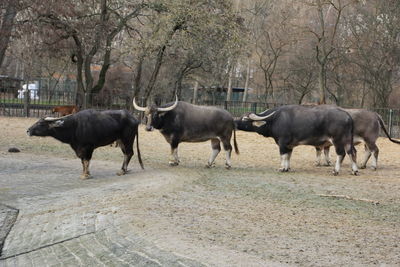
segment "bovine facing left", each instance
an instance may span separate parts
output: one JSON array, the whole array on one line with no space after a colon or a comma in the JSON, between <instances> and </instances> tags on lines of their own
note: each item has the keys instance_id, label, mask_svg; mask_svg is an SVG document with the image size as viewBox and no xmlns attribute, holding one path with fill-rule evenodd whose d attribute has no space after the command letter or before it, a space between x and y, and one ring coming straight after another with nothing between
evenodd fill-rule
<instances>
[{"instance_id":1,"label":"bovine facing left","mask_svg":"<svg viewBox=\"0 0 400 267\"><path fill-rule=\"evenodd\" d=\"M280 171L287 172L290 168L290 159L294 146L303 145L321 146L330 141L334 144L338 158L333 172L336 176L339 172L340 166L346 153L348 154L352 163L352 173L357 175L358 171L356 163L356 152L353 143L353 124L350 115L344 111L334 106L324 106L306 107L298 105L287 105L268 110L258 115L252 114L244 116L239 120L235 121L239 130L256 132L266 137L273 137L279 148L281 159L281 167Z\"/></svg>"},{"instance_id":2,"label":"bovine facing left","mask_svg":"<svg viewBox=\"0 0 400 267\"><path fill-rule=\"evenodd\" d=\"M85 110L74 114L58 118L47 118L41 119L31 126L27 131L29 136L50 136L64 143L69 144L81 160L83 168L81 179L85 179L90 178L89 165L94 150L98 147L108 145L117 140L124 155L124 160L121 170L116 174L122 175L127 173L127 167L133 154L133 145L136 135L138 138L138 129L139 121L132 116L127 110L105 111ZM139 147L139 143L137 138L137 147L138 159L141 166L143 168Z\"/></svg>"},{"instance_id":3,"label":"bovine facing left","mask_svg":"<svg viewBox=\"0 0 400 267\"><path fill-rule=\"evenodd\" d=\"M377 164L379 152L379 147L375 144L379 136L380 129L382 129L391 142L395 143L400 144L400 141L392 139L385 127L384 123L381 117L375 112L363 109L343 109L352 117L354 128L353 134L354 136L354 144L356 145L362 143L364 143L365 150L363 162L362 160L360 167L362 169L366 168L367 162L372 155L372 162L371 166L373 170L377 170ZM325 158L325 163L322 165L328 166L330 165L329 154L329 149L332 144L329 142L322 146L316 147L317 161L316 160L317 166L321 166L321 153L323 149Z\"/></svg>"},{"instance_id":4,"label":"bovine facing left","mask_svg":"<svg viewBox=\"0 0 400 267\"><path fill-rule=\"evenodd\" d=\"M180 161L178 155L178 146L180 142L201 142L211 140L212 152L208 162L207 167L212 167L215 159L221 150L220 142L222 142L226 155L226 168L231 168L231 155L232 147L230 143L233 130L235 153L239 153L236 141L235 127L233 118L231 114L225 110L214 107L210 107L194 105L176 100L174 103L169 103L162 107L158 107L154 105L146 107L141 107L136 104L134 98L133 103L136 110L144 111L147 121L146 130L150 132L154 128L159 130L171 147L171 152L172 158L169 163L172 167L178 165Z\"/></svg>"}]
</instances>

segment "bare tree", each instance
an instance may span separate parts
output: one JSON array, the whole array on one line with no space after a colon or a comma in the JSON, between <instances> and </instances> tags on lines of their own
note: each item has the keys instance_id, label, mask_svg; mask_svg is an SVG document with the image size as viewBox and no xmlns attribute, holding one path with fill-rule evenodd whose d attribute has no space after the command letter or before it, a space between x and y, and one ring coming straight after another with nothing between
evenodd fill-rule
<instances>
[{"instance_id":1,"label":"bare tree","mask_svg":"<svg viewBox=\"0 0 400 267\"><path fill-rule=\"evenodd\" d=\"M3 63L5 56L5 54L10 42L12 31L13 31L15 18L17 14L17 9L19 2L15 0L6 0L8 1L3 1L0 5L0 19L1 17L0 26L0 70Z\"/></svg>"},{"instance_id":2,"label":"bare tree","mask_svg":"<svg viewBox=\"0 0 400 267\"><path fill-rule=\"evenodd\" d=\"M326 103L327 87L327 67L331 60L331 55L336 47L336 40L343 11L351 2L346 4L344 0L315 0L308 2L309 8L314 8L317 14L317 19L309 28L309 32L315 36L316 40L316 44L315 48L316 54L316 59L319 66L318 76L319 98L319 103L324 104Z\"/></svg>"}]
</instances>

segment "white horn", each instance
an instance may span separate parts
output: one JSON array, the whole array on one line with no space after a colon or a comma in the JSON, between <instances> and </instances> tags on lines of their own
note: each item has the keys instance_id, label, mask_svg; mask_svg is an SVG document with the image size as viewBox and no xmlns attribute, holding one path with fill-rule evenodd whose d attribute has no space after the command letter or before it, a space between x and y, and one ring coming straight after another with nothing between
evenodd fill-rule
<instances>
[{"instance_id":1,"label":"white horn","mask_svg":"<svg viewBox=\"0 0 400 267\"><path fill-rule=\"evenodd\" d=\"M157 111L162 112L166 112L172 110L177 106L178 102L178 98L176 95L176 100L175 102L172 106L164 108L157 108Z\"/></svg>"},{"instance_id":2,"label":"white horn","mask_svg":"<svg viewBox=\"0 0 400 267\"><path fill-rule=\"evenodd\" d=\"M135 109L140 111L144 111L147 109L145 107L141 107L136 104L135 99L134 97L133 101L133 105Z\"/></svg>"},{"instance_id":3,"label":"white horn","mask_svg":"<svg viewBox=\"0 0 400 267\"><path fill-rule=\"evenodd\" d=\"M74 114L70 114L65 116L59 117L47 117L43 119L46 121L55 121L66 118L67 117L71 116Z\"/></svg>"},{"instance_id":4,"label":"white horn","mask_svg":"<svg viewBox=\"0 0 400 267\"><path fill-rule=\"evenodd\" d=\"M262 117L257 115L253 113L248 116L251 120L259 121L260 120L264 120L268 118L274 114L275 112L275 111L270 114Z\"/></svg>"}]
</instances>

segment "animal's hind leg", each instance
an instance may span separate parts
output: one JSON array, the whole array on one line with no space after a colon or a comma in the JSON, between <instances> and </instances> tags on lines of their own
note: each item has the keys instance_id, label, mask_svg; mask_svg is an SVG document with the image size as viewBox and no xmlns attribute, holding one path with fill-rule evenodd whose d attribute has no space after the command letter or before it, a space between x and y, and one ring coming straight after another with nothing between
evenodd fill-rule
<instances>
[{"instance_id":1,"label":"animal's hind leg","mask_svg":"<svg viewBox=\"0 0 400 267\"><path fill-rule=\"evenodd\" d=\"M335 176L339 174L340 168L345 156L345 150L343 146L335 145L335 146L337 157L333 173Z\"/></svg>"},{"instance_id":2,"label":"animal's hind leg","mask_svg":"<svg viewBox=\"0 0 400 267\"><path fill-rule=\"evenodd\" d=\"M364 158L360 166L361 169L365 169L368 161L372 154L371 151L367 145L365 143L364 148L365 146Z\"/></svg>"},{"instance_id":3,"label":"animal's hind leg","mask_svg":"<svg viewBox=\"0 0 400 267\"><path fill-rule=\"evenodd\" d=\"M354 175L358 175L358 170L356 156L356 150L354 146L349 144L348 144L344 147L346 148L346 152L349 156L351 162L352 170L352 174Z\"/></svg>"},{"instance_id":4,"label":"animal's hind leg","mask_svg":"<svg viewBox=\"0 0 400 267\"><path fill-rule=\"evenodd\" d=\"M212 138L211 141L212 153L206 166L206 167L210 168L214 166L214 163L215 159L219 153L221 149L220 142L221 141L217 138Z\"/></svg>"},{"instance_id":5,"label":"animal's hind leg","mask_svg":"<svg viewBox=\"0 0 400 267\"><path fill-rule=\"evenodd\" d=\"M121 140L118 144L120 147L124 155L124 160L120 171L116 173L118 174L116 175L123 175L127 173L128 172L127 168L130 161L134 153L133 150L133 142L134 140L128 142L124 141Z\"/></svg>"},{"instance_id":6,"label":"animal's hind leg","mask_svg":"<svg viewBox=\"0 0 400 267\"><path fill-rule=\"evenodd\" d=\"M221 138L221 140L223 144L224 149L226 153L226 158L225 167L228 169L232 168L231 167L231 161L232 145L230 143L230 135L229 138Z\"/></svg>"},{"instance_id":7,"label":"animal's hind leg","mask_svg":"<svg viewBox=\"0 0 400 267\"><path fill-rule=\"evenodd\" d=\"M329 152L330 148L331 147L328 146L324 147L324 149L325 162L324 166L330 166L331 164L331 162L329 156Z\"/></svg>"},{"instance_id":8,"label":"animal's hind leg","mask_svg":"<svg viewBox=\"0 0 400 267\"><path fill-rule=\"evenodd\" d=\"M377 168L377 164L379 152L379 149L373 141L373 143L371 142L366 144L366 148L368 145L368 150L369 148L371 155L372 153L372 157L371 168L374 170L378 169Z\"/></svg>"}]
</instances>

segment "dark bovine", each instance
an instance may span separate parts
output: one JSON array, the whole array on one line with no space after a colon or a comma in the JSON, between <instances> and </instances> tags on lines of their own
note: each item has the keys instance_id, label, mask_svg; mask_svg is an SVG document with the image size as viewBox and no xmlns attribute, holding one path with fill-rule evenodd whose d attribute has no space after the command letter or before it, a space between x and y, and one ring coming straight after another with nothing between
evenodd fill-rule
<instances>
[{"instance_id":1,"label":"dark bovine","mask_svg":"<svg viewBox=\"0 0 400 267\"><path fill-rule=\"evenodd\" d=\"M238 150L236 140L234 120L231 114L225 110L214 107L199 106L176 100L174 103L170 103L160 107L154 105L146 107L140 107L133 100L133 105L137 110L145 112L145 118L147 119L146 130L150 131L154 128L159 130L171 147L171 159L169 163L172 167L178 165L180 161L178 155L178 145L182 142L201 142L211 140L212 153L208 162L207 166L212 167L215 159L221 149L220 142L222 142L226 155L226 168L231 168L231 160L230 160L232 148L230 142L233 131L234 137L234 143L235 151L238 155Z\"/></svg>"},{"instance_id":2,"label":"dark bovine","mask_svg":"<svg viewBox=\"0 0 400 267\"><path fill-rule=\"evenodd\" d=\"M391 142L395 143L400 144L400 141L392 139L386 129L383 122L382 118L375 112L370 111L363 109L345 109L345 111L349 113L353 120L354 128L354 144L356 145L364 142L365 151L364 158L360 166L362 169L366 168L367 163L372 154L372 161L371 165L372 169L376 170L379 151L376 141L379 137L380 129L382 129ZM329 154L329 149L332 144L330 142L320 147L316 147L317 153L317 166L321 165L321 153L323 149L325 158L325 163L322 165L330 165Z\"/></svg>"},{"instance_id":3,"label":"dark bovine","mask_svg":"<svg viewBox=\"0 0 400 267\"><path fill-rule=\"evenodd\" d=\"M121 170L116 174L121 175L127 173L127 167L133 154L133 145L136 135L138 138L138 129L139 121L132 116L127 110L105 111L85 110L74 114L58 118L44 118L39 120L27 130L28 136L50 136L62 142L70 145L82 162L83 170L81 177L83 179L90 178L89 165L94 150L98 147L108 145L117 140L124 155L124 160ZM137 139L137 145L138 159L141 166L143 168L138 141Z\"/></svg>"},{"instance_id":4,"label":"dark bovine","mask_svg":"<svg viewBox=\"0 0 400 267\"><path fill-rule=\"evenodd\" d=\"M352 162L352 173L356 175L358 171L356 163L356 153L353 143L353 123L349 114L339 108L332 106L323 106L307 107L299 105L287 105L268 110L260 114L251 114L243 116L241 119L235 121L239 130L255 132L266 137L272 137L279 147L281 158L281 167L280 171L285 172L290 169L290 159L293 148L299 145L321 146L331 141L334 145L338 156L333 173L336 175L339 173L340 166L346 153L349 155Z\"/></svg>"}]
</instances>

